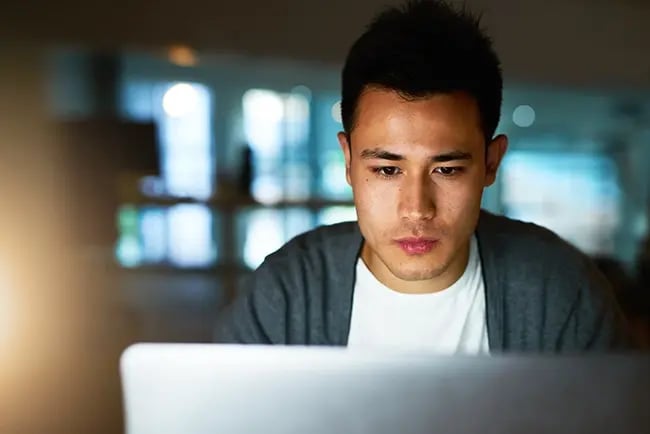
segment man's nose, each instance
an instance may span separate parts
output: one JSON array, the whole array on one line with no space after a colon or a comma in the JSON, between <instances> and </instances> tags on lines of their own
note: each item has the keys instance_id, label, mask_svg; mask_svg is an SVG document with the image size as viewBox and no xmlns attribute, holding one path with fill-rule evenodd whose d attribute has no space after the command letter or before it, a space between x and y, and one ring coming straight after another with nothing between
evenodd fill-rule
<instances>
[{"instance_id":1,"label":"man's nose","mask_svg":"<svg viewBox=\"0 0 650 434\"><path fill-rule=\"evenodd\" d=\"M400 205L400 217L404 219L417 221L418 220L431 220L435 215L436 208L435 205L435 195L431 181L428 177L416 177L406 180L401 190Z\"/></svg>"}]
</instances>

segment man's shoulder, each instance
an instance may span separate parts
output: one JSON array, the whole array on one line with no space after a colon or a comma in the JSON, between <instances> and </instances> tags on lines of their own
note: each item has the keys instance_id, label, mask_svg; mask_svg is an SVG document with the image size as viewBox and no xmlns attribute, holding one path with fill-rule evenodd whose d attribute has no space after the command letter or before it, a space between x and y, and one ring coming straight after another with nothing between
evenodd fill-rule
<instances>
[{"instance_id":1,"label":"man's shoulder","mask_svg":"<svg viewBox=\"0 0 650 434\"><path fill-rule=\"evenodd\" d=\"M544 227L534 223L519 220L501 215L491 213L486 211L482 211L479 220L479 232L488 233L501 237L506 237L509 239L516 239L523 238L529 241L555 242L560 238L552 231Z\"/></svg>"},{"instance_id":2,"label":"man's shoulder","mask_svg":"<svg viewBox=\"0 0 650 434\"><path fill-rule=\"evenodd\" d=\"M539 264L562 263L568 265L567 260L571 263L581 263L588 259L586 255L554 232L544 227L539 225L485 212L482 212L478 228L479 242L483 242L486 248L502 259L517 262L534 261Z\"/></svg>"},{"instance_id":3,"label":"man's shoulder","mask_svg":"<svg viewBox=\"0 0 650 434\"><path fill-rule=\"evenodd\" d=\"M272 262L301 259L302 260L314 259L326 257L334 259L337 258L342 258L354 251L355 256L361 243L361 236L357 221L351 221L330 225L320 226L298 235L289 241L279 249L266 258L266 262Z\"/></svg>"},{"instance_id":4,"label":"man's shoulder","mask_svg":"<svg viewBox=\"0 0 650 434\"><path fill-rule=\"evenodd\" d=\"M626 330L611 287L605 278L588 256L550 230L537 225L488 214L484 214L479 229L483 237L482 260L486 261L488 275L493 288L506 300L507 305L510 347L531 345L552 350L577 350L614 348L627 343ZM542 340L538 342L529 341L535 336ZM522 341L522 336L529 336Z\"/></svg>"},{"instance_id":5,"label":"man's shoulder","mask_svg":"<svg viewBox=\"0 0 650 434\"><path fill-rule=\"evenodd\" d=\"M347 337L345 315L349 310L356 257L361 244L361 236L356 221L315 228L295 237L275 252L269 255L256 271L248 275L242 282L242 287L235 302L219 327L218 335L220 342L294 344L306 345L311 344L343 345Z\"/></svg>"},{"instance_id":6,"label":"man's shoulder","mask_svg":"<svg viewBox=\"0 0 650 434\"><path fill-rule=\"evenodd\" d=\"M587 300L602 299L605 292L609 291L606 282L595 266L592 260L582 251L550 230L538 225L493 215L486 215L481 227L484 242L482 246L479 238L482 259L493 282L497 281L512 300L526 301L537 300L537 303L553 305L556 311L569 311L579 297Z\"/></svg>"}]
</instances>

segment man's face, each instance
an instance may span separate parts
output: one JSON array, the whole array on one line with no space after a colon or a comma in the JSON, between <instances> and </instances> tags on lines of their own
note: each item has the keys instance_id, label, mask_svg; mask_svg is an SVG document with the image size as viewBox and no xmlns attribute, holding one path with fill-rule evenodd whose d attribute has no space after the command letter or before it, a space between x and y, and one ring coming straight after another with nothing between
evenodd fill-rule
<instances>
[{"instance_id":1,"label":"man's face","mask_svg":"<svg viewBox=\"0 0 650 434\"><path fill-rule=\"evenodd\" d=\"M483 189L494 182L496 171L507 144L505 136L499 136L490 144L487 152L477 104L474 99L463 93L440 94L408 102L392 90L369 89L358 100L355 125L349 137L340 132L339 141L345 154L347 182L352 186L359 225L365 241L361 256L375 276L392 289L404 292L433 292L447 288L458 279L466 267L470 240L478 220Z\"/></svg>"}]
</instances>

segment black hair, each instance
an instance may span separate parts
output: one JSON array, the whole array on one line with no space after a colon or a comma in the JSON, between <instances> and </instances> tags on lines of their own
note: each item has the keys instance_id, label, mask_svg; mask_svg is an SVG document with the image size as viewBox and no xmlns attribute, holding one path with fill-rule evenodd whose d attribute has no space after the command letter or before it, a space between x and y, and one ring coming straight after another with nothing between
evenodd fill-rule
<instances>
[{"instance_id":1,"label":"black hair","mask_svg":"<svg viewBox=\"0 0 650 434\"><path fill-rule=\"evenodd\" d=\"M415 100L441 93L464 92L475 99L480 113L482 128L487 142L492 139L499 121L502 99L503 83L500 62L492 46L492 41L480 28L480 16L473 15L465 8L455 8L443 0L410 0L400 7L392 7L379 14L350 49L342 73L342 93L341 110L344 130L349 135L354 127L358 100L365 89L374 88L394 90L407 100Z\"/></svg>"}]
</instances>

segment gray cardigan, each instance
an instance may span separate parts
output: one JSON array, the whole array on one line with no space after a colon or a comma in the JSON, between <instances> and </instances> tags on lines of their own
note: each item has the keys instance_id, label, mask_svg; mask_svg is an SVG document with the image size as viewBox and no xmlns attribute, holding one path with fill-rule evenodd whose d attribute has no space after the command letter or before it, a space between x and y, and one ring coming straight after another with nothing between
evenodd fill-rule
<instances>
[{"instance_id":1,"label":"gray cardigan","mask_svg":"<svg viewBox=\"0 0 650 434\"><path fill-rule=\"evenodd\" d=\"M624 322L607 283L588 258L553 233L541 227L482 212L476 231L484 278L488 335L491 352L513 351L553 352L618 349L627 344ZM315 229L297 237L269 256L250 277L245 288L225 314L217 329L217 342L233 343L346 346L349 333L356 265L363 239L356 222L349 222Z\"/></svg>"}]
</instances>

